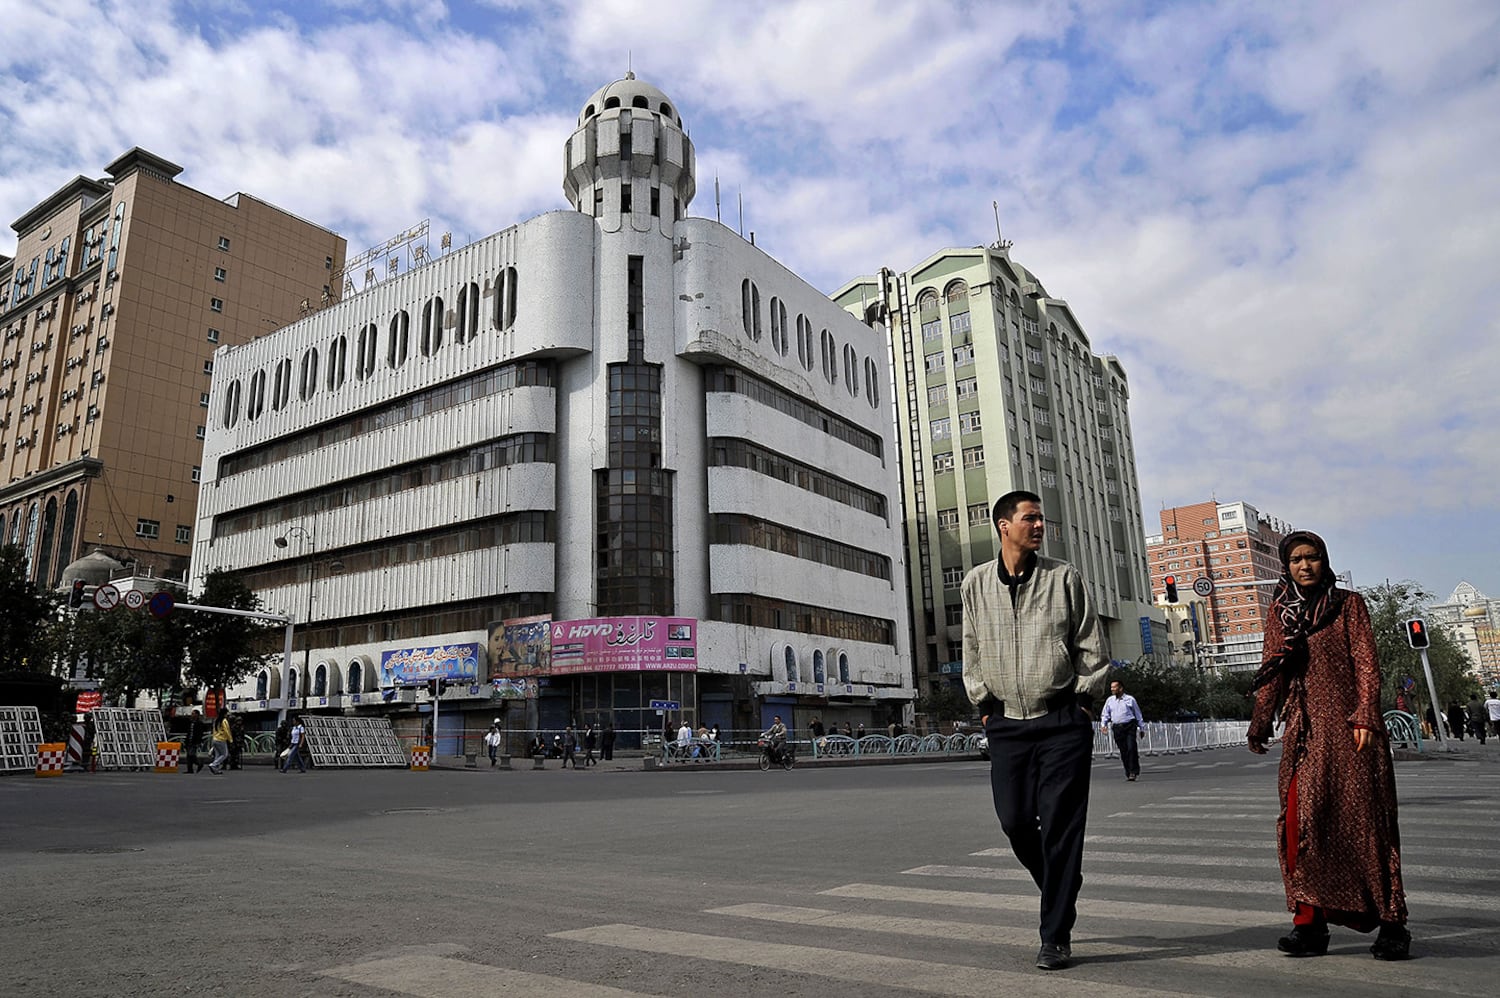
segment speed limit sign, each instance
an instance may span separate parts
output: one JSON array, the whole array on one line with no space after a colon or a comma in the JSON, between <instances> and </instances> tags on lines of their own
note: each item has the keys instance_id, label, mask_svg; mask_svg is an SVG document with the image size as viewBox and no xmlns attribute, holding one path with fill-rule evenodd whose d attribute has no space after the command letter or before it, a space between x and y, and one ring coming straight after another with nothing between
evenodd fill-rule
<instances>
[{"instance_id":1,"label":"speed limit sign","mask_svg":"<svg viewBox=\"0 0 1500 998\"><path fill-rule=\"evenodd\" d=\"M1207 577L1198 577L1194 582L1192 587L1195 594L1201 597L1207 597L1213 592L1214 586L1213 581Z\"/></svg>"},{"instance_id":2,"label":"speed limit sign","mask_svg":"<svg viewBox=\"0 0 1500 998\"><path fill-rule=\"evenodd\" d=\"M127 608L134 610L140 609L145 603L145 597L143 592L139 590L133 589L124 592L124 602Z\"/></svg>"}]
</instances>

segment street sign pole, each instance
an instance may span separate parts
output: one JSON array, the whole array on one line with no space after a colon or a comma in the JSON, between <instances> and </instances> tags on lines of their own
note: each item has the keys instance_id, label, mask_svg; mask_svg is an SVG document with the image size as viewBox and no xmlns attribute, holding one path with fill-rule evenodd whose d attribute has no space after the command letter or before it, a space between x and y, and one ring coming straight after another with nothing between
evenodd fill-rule
<instances>
[{"instance_id":1,"label":"street sign pole","mask_svg":"<svg viewBox=\"0 0 1500 998\"><path fill-rule=\"evenodd\" d=\"M1423 648L1420 652L1425 677L1430 697L1430 702L1433 712L1435 733L1444 752L1452 751L1443 729L1443 711L1436 694L1435 685L1428 658L1427 649Z\"/></svg>"}]
</instances>

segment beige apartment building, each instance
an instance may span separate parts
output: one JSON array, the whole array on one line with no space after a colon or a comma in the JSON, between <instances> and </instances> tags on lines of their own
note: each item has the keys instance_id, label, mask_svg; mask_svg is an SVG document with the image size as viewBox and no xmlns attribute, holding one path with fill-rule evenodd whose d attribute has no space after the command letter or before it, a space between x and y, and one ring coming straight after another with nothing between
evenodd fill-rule
<instances>
[{"instance_id":1,"label":"beige apartment building","mask_svg":"<svg viewBox=\"0 0 1500 998\"><path fill-rule=\"evenodd\" d=\"M76 177L12 223L18 238L14 256L0 255L0 510L4 541L24 547L32 580L55 587L69 561L100 547L139 573L184 579L188 569L208 408L213 351L221 345L245 343L338 299L346 245L340 236L245 194L219 199L176 182L183 168L137 147L107 165L102 178Z\"/></svg>"},{"instance_id":2,"label":"beige apartment building","mask_svg":"<svg viewBox=\"0 0 1500 998\"><path fill-rule=\"evenodd\" d=\"M1021 488L1041 494L1048 527L1045 554L1072 562L1088 581L1115 660L1140 658L1156 612L1152 611L1128 404L1129 382L1117 357L1095 355L1082 324L1066 301L1050 296L1035 274L1011 259L1008 242L985 247L942 249L908 271L855 279L836 292L836 303L887 332L892 345L893 394L899 442L914 634L914 668L917 687L923 694L962 680L960 584L968 571L998 554L990 507L1004 493Z\"/></svg>"}]
</instances>

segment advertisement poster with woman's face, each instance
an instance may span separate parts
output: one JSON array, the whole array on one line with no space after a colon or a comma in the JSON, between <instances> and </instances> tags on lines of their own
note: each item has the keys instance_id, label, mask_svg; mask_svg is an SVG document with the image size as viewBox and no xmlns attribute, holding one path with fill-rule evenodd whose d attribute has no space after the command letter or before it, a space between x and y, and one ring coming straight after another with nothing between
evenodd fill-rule
<instances>
[{"instance_id":1,"label":"advertisement poster with woman's face","mask_svg":"<svg viewBox=\"0 0 1500 998\"><path fill-rule=\"evenodd\" d=\"M488 652L491 676L520 676L543 675L551 671L551 619L550 614L493 622L488 629Z\"/></svg>"}]
</instances>

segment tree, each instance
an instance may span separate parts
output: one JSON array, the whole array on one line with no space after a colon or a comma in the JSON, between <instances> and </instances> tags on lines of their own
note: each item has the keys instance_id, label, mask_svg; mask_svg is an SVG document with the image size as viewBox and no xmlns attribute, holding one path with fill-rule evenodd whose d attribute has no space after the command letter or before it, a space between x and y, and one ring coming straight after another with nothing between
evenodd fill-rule
<instances>
[{"instance_id":1,"label":"tree","mask_svg":"<svg viewBox=\"0 0 1500 998\"><path fill-rule=\"evenodd\" d=\"M1404 621L1413 617L1423 617L1433 595L1414 582L1407 580L1368 587L1361 591L1368 604L1382 675L1382 704L1387 710L1395 707L1397 693L1403 689L1405 677L1416 681L1415 689L1407 696L1409 709L1415 713L1417 701L1425 707L1430 698L1423 675L1420 653L1410 647L1406 639ZM1442 627L1428 627L1428 656L1439 700L1437 710L1440 714L1446 705L1455 701L1465 702L1478 685L1470 673L1471 664L1461 648L1454 643Z\"/></svg>"},{"instance_id":2,"label":"tree","mask_svg":"<svg viewBox=\"0 0 1500 998\"><path fill-rule=\"evenodd\" d=\"M56 616L61 600L57 593L39 587L26 579L27 562L23 549L15 545L0 546L0 671L22 671L50 673L52 669L56 637Z\"/></svg>"},{"instance_id":3,"label":"tree","mask_svg":"<svg viewBox=\"0 0 1500 998\"><path fill-rule=\"evenodd\" d=\"M166 704L180 686L186 649L186 633L182 622L171 617L157 618L146 612L118 607L112 610L83 611L79 613L76 627L89 650L94 674L100 678L102 691L109 698L122 697L127 704L137 692L151 691L159 703Z\"/></svg>"},{"instance_id":4,"label":"tree","mask_svg":"<svg viewBox=\"0 0 1500 998\"><path fill-rule=\"evenodd\" d=\"M213 690L222 689L239 681L265 664L275 655L270 650L274 626L252 618L207 612L192 612L192 619L186 622L187 643L190 659L187 674L189 682ZM206 577L203 588L193 599L194 604L248 611L261 611L261 599L233 573L215 570Z\"/></svg>"},{"instance_id":5,"label":"tree","mask_svg":"<svg viewBox=\"0 0 1500 998\"><path fill-rule=\"evenodd\" d=\"M937 722L958 720L969 717L974 710L961 688L953 684L944 683L934 691L919 697L915 705L916 711L925 714L932 720Z\"/></svg>"}]
</instances>

